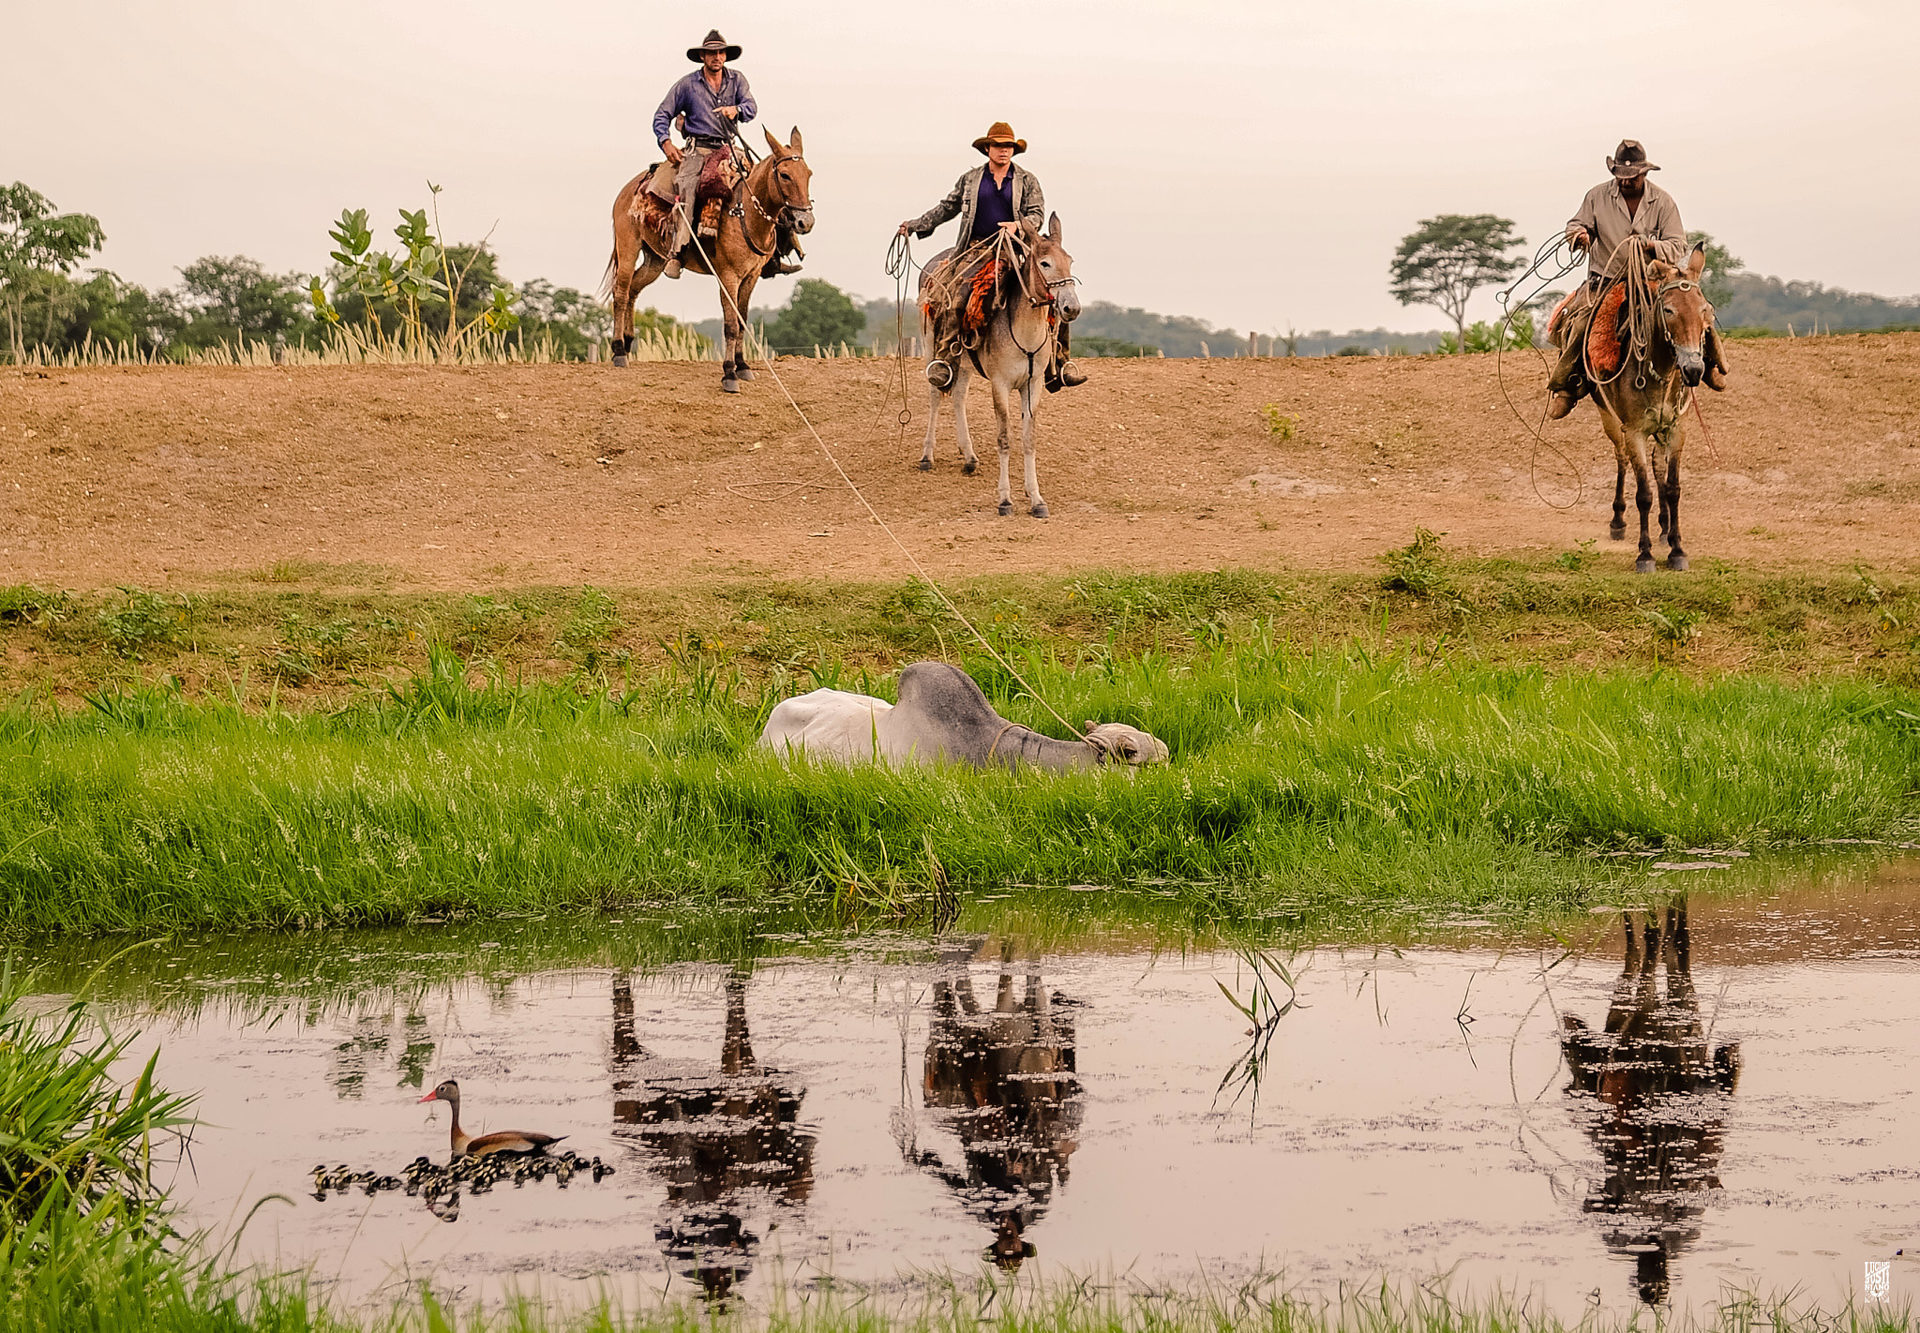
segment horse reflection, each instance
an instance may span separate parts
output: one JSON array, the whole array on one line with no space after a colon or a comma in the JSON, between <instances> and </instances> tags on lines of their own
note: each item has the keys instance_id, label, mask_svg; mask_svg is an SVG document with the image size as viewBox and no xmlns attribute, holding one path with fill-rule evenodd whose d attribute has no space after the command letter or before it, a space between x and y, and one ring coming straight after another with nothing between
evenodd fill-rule
<instances>
[{"instance_id":1,"label":"horse reflection","mask_svg":"<svg viewBox=\"0 0 1920 1333\"><path fill-rule=\"evenodd\" d=\"M737 969L726 982L726 1025L718 1068L654 1058L636 1040L631 980L623 973L614 977L612 1051L615 1134L638 1142L649 1168L666 1186L667 1198L656 1238L681 1275L696 1279L709 1297L723 1298L750 1272L759 1237L748 1228L745 1214L762 1201L782 1208L804 1202L812 1189L815 1136L797 1122L805 1088L781 1072L761 1066L753 1055L745 1007L747 971Z\"/></svg>"},{"instance_id":2,"label":"horse reflection","mask_svg":"<svg viewBox=\"0 0 1920 1333\"><path fill-rule=\"evenodd\" d=\"M1615 1220L1603 1236L1610 1251L1635 1257L1637 1293L1649 1305L1668 1301L1671 1261L1701 1233L1698 1222L1720 1181L1716 1173L1723 1151L1724 1118L1741 1070L1738 1042L1728 1042L1710 1051L1691 974L1686 903L1682 897L1667 908L1662 925L1650 911L1638 936L1631 913L1625 915L1625 961L1602 1032L1595 1033L1575 1015L1563 1015L1562 1049L1573 1078L1568 1091L1583 1104L1586 1131L1601 1151L1606 1174L1583 1202L1584 1212L1607 1214ZM1665 970L1665 994L1659 994L1656 972Z\"/></svg>"},{"instance_id":3,"label":"horse reflection","mask_svg":"<svg viewBox=\"0 0 1920 1333\"><path fill-rule=\"evenodd\" d=\"M1011 1272L1036 1251L1025 1235L1051 1200L1056 1183L1064 1185L1082 1114L1082 1089L1075 1075L1074 1024L1061 995L1048 996L1037 970L1027 972L1024 997L1016 1002L1011 943L1001 946L1001 971L993 1010L981 1011L965 966L972 954L948 955L954 973L935 981L932 1019L925 1056L923 1098L938 1123L958 1136L962 1159L954 1164L905 1136L901 1145L906 1160L942 1180L994 1234L985 1256Z\"/></svg>"}]
</instances>

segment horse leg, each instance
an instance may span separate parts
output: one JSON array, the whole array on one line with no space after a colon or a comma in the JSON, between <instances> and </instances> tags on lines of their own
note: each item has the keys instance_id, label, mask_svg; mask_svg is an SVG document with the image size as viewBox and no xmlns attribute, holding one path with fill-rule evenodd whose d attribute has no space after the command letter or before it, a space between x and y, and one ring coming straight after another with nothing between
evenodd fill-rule
<instances>
[{"instance_id":1,"label":"horse leg","mask_svg":"<svg viewBox=\"0 0 1920 1333\"><path fill-rule=\"evenodd\" d=\"M1628 447L1622 425L1602 400L1596 399L1603 429L1616 448L1616 486L1609 535L1612 540L1624 540L1626 528L1624 517L1625 506L1624 485L1627 467Z\"/></svg>"},{"instance_id":2,"label":"horse leg","mask_svg":"<svg viewBox=\"0 0 1920 1333\"><path fill-rule=\"evenodd\" d=\"M1675 572L1689 569L1689 561L1682 547L1679 516L1680 478L1680 460L1684 438L1683 427L1677 422L1672 428L1671 443L1667 451L1667 464L1662 482L1662 508L1667 517L1666 535L1669 547L1667 567Z\"/></svg>"},{"instance_id":3,"label":"horse leg","mask_svg":"<svg viewBox=\"0 0 1920 1333\"><path fill-rule=\"evenodd\" d=\"M625 203L628 197L624 191L616 201L614 225L614 246L612 300L614 319L614 330L611 344L612 362L615 367L625 367L633 334L634 271L642 249L638 225L626 216Z\"/></svg>"},{"instance_id":4,"label":"horse leg","mask_svg":"<svg viewBox=\"0 0 1920 1333\"><path fill-rule=\"evenodd\" d=\"M968 476L975 475L978 465L977 456L972 442L966 414L966 394L972 371L962 362L954 366L954 378L946 393L953 404L957 437L962 457L962 474Z\"/></svg>"},{"instance_id":5,"label":"horse leg","mask_svg":"<svg viewBox=\"0 0 1920 1333\"><path fill-rule=\"evenodd\" d=\"M989 380L997 419L997 443L999 463L998 512L1001 516L1010 515L1012 509L1010 495L1009 474L1012 388L995 375Z\"/></svg>"},{"instance_id":6,"label":"horse leg","mask_svg":"<svg viewBox=\"0 0 1920 1333\"><path fill-rule=\"evenodd\" d=\"M724 336L722 355L723 378L721 387L724 393L736 394L740 392L736 371L737 364L741 356L744 339L744 311L739 305L737 297L732 297L727 277L723 270L715 275L721 287ZM713 267L723 268L717 261Z\"/></svg>"},{"instance_id":7,"label":"horse leg","mask_svg":"<svg viewBox=\"0 0 1920 1333\"><path fill-rule=\"evenodd\" d=\"M932 471L933 466L932 457L935 444L937 422L942 393L929 385L929 406L927 426L922 453L917 468L924 472Z\"/></svg>"},{"instance_id":8,"label":"horse leg","mask_svg":"<svg viewBox=\"0 0 1920 1333\"><path fill-rule=\"evenodd\" d=\"M1643 432L1629 432L1628 443L1636 481L1636 506L1639 516L1639 547L1635 567L1637 573L1652 573L1656 567L1651 553L1652 547L1649 526L1649 519L1656 489L1656 480L1649 452L1649 441Z\"/></svg>"},{"instance_id":9,"label":"horse leg","mask_svg":"<svg viewBox=\"0 0 1920 1333\"><path fill-rule=\"evenodd\" d=\"M736 308L742 313L743 319L750 306L751 294L759 278L760 270L757 265L749 263L743 272L736 298ZM754 376L744 349L745 327L743 322L741 345L735 356L734 367L736 379L743 382L752 382Z\"/></svg>"},{"instance_id":10,"label":"horse leg","mask_svg":"<svg viewBox=\"0 0 1920 1333\"><path fill-rule=\"evenodd\" d=\"M1034 429L1036 378L1030 374L1020 393L1022 439L1024 455L1024 492L1030 504L1031 517L1043 519L1049 516L1048 508L1041 495L1037 478L1037 464L1034 440Z\"/></svg>"}]
</instances>

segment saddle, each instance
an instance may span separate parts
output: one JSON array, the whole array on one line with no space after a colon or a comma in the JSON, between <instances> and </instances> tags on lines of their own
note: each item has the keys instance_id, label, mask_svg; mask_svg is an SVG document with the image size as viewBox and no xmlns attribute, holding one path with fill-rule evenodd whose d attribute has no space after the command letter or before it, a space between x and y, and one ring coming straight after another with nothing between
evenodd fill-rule
<instances>
[{"instance_id":1,"label":"saddle","mask_svg":"<svg viewBox=\"0 0 1920 1333\"><path fill-rule=\"evenodd\" d=\"M1623 363L1625 352L1620 333L1619 321L1626 294L1624 283L1616 282L1605 289L1591 315L1587 331L1586 360L1592 370L1603 377L1613 375ZM1557 343L1562 327L1570 317L1569 308L1579 289L1557 303L1549 318L1547 328L1549 338Z\"/></svg>"}]
</instances>

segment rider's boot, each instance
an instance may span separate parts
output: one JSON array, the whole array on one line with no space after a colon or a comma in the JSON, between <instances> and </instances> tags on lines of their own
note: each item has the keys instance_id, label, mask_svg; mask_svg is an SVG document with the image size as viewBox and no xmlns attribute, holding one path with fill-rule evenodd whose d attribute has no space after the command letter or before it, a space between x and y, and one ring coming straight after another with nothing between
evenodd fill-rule
<instances>
[{"instance_id":1,"label":"rider's boot","mask_svg":"<svg viewBox=\"0 0 1920 1333\"><path fill-rule=\"evenodd\" d=\"M1551 398L1547 414L1548 420L1558 420L1567 416L1573 409L1585 388L1582 376L1584 361L1584 345L1588 329L1588 319L1576 315L1569 323L1560 355L1548 382Z\"/></svg>"},{"instance_id":2,"label":"rider's boot","mask_svg":"<svg viewBox=\"0 0 1920 1333\"><path fill-rule=\"evenodd\" d=\"M1724 353L1724 346L1716 327L1709 323L1705 333L1704 348L1706 367L1705 382L1709 388L1715 391L1725 391L1728 369Z\"/></svg>"},{"instance_id":3,"label":"rider's boot","mask_svg":"<svg viewBox=\"0 0 1920 1333\"><path fill-rule=\"evenodd\" d=\"M925 373L929 384L937 391L945 392L953 384L954 372L952 364L946 359L936 358L928 362Z\"/></svg>"},{"instance_id":4,"label":"rider's boot","mask_svg":"<svg viewBox=\"0 0 1920 1333\"><path fill-rule=\"evenodd\" d=\"M1570 414L1577 402L1577 396L1569 390L1564 389L1553 392L1547 414L1548 420L1560 420Z\"/></svg>"},{"instance_id":5,"label":"rider's boot","mask_svg":"<svg viewBox=\"0 0 1920 1333\"><path fill-rule=\"evenodd\" d=\"M676 279L681 276L683 270L681 262L677 254L668 259L663 269L662 276L671 279Z\"/></svg>"}]
</instances>

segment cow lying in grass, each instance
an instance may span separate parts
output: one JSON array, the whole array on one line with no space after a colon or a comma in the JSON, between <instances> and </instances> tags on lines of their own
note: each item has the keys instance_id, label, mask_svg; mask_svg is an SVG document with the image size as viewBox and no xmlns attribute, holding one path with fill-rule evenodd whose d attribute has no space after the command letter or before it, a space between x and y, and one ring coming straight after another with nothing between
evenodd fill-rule
<instances>
[{"instance_id":1,"label":"cow lying in grass","mask_svg":"<svg viewBox=\"0 0 1920 1333\"><path fill-rule=\"evenodd\" d=\"M1058 771L1112 764L1136 766L1167 761L1168 748L1156 738L1127 724L1086 722L1084 734L1075 741L1056 740L998 716L972 678L951 664L930 661L911 664L901 672L897 706L870 696L823 688L783 701L773 709L759 743L784 755L803 753L810 758L851 764L877 760L892 764L962 762L979 768L1028 766Z\"/></svg>"}]
</instances>

